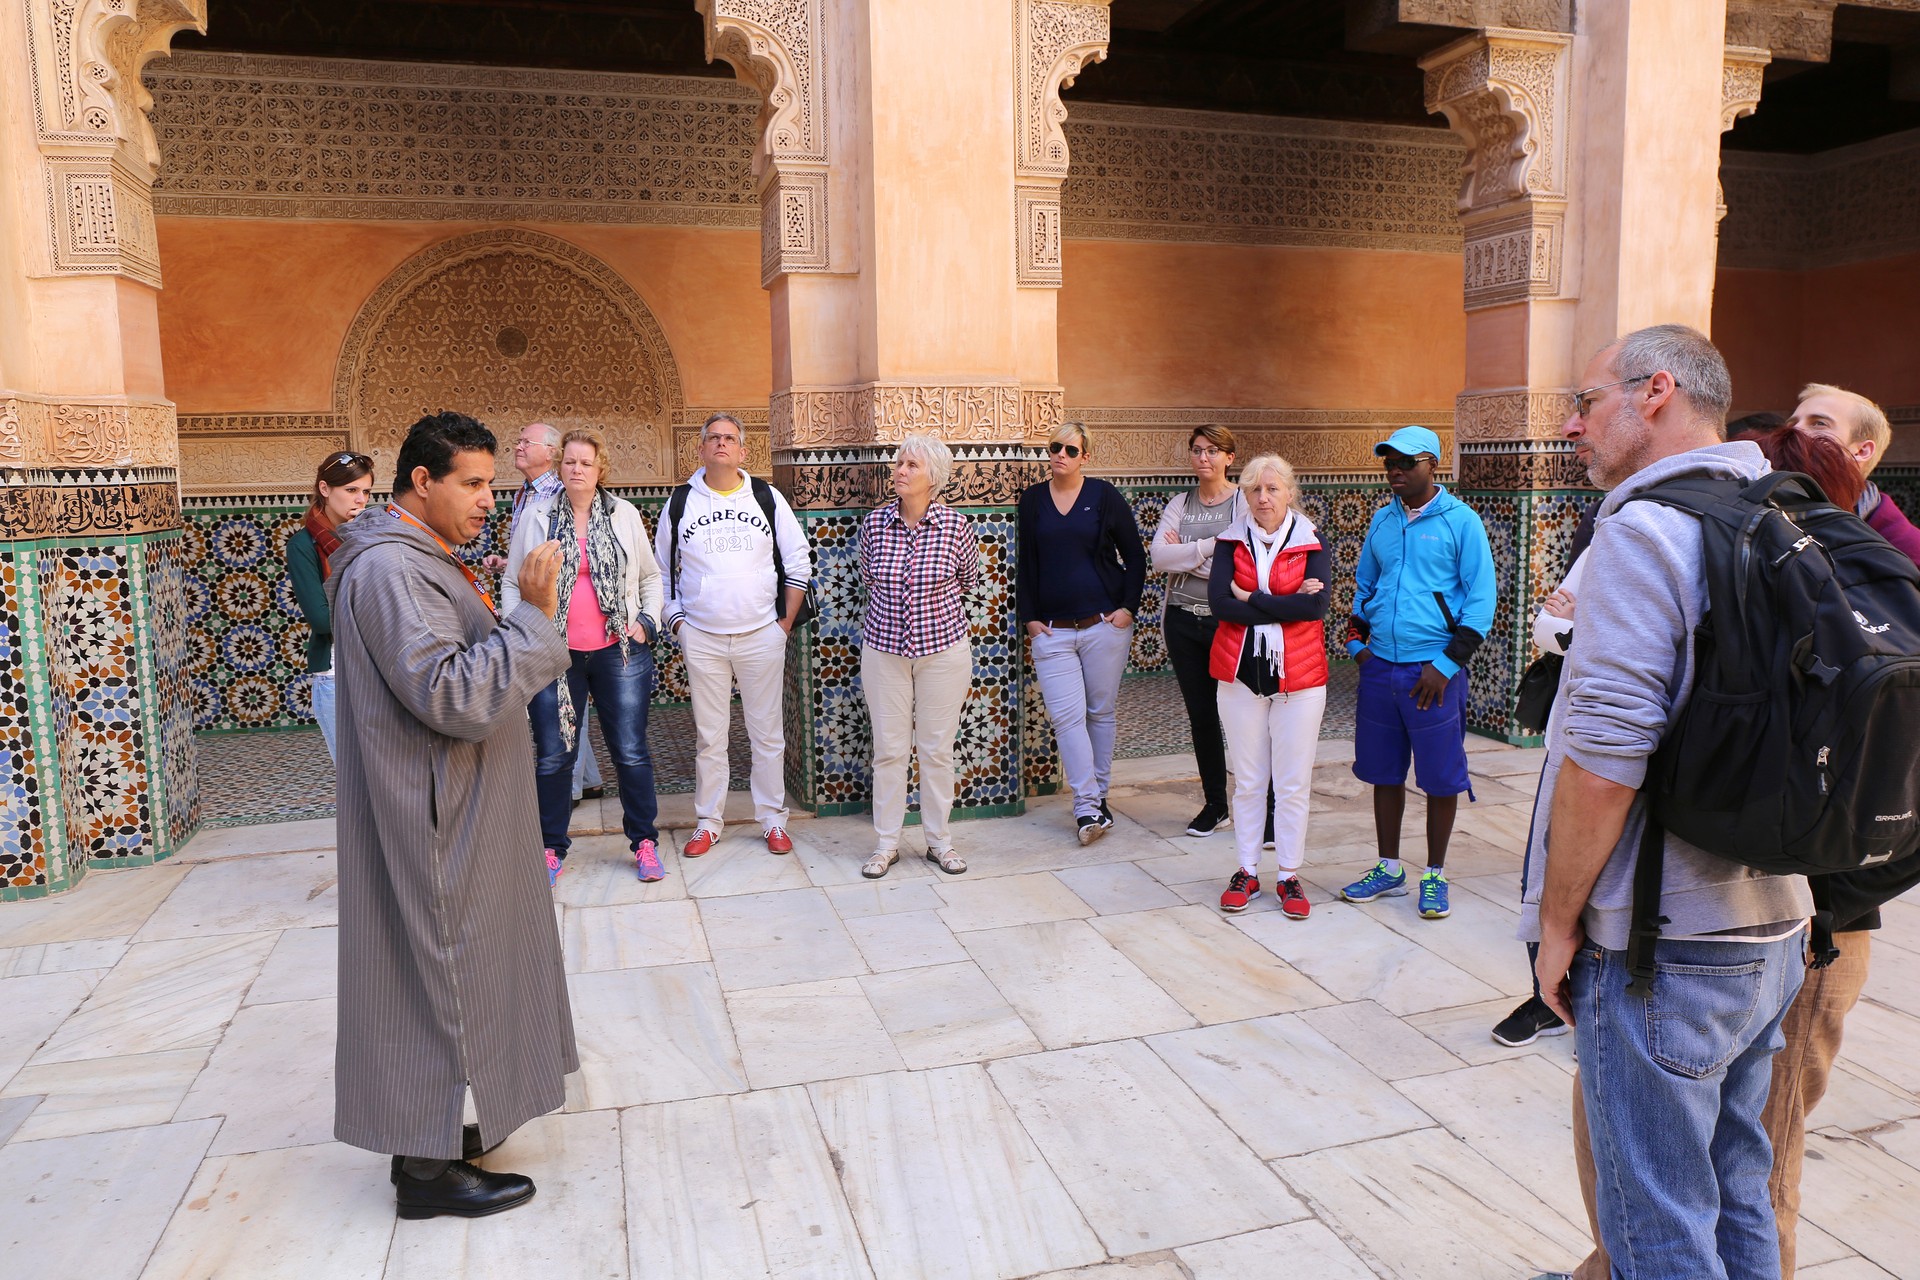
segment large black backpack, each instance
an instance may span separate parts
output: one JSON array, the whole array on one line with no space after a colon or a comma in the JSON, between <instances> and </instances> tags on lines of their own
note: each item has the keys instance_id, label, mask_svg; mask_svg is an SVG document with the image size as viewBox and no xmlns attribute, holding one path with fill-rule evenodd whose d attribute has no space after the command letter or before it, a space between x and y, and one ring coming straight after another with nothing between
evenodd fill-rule
<instances>
[{"instance_id":1,"label":"large black backpack","mask_svg":"<svg viewBox=\"0 0 1920 1280\"><path fill-rule=\"evenodd\" d=\"M1832 958L1830 918L1824 908L1822 876L1890 862L1920 850L1920 569L1852 513L1830 504L1812 479L1797 473L1773 472L1751 482L1684 476L1632 496L1695 514L1701 523L1708 611L1695 634L1695 675L1691 696L1651 760L1645 786L1649 813L1635 877L1629 989L1644 993L1652 980L1654 942L1665 919L1659 913L1664 830L1716 855L1767 873L1809 875L1817 904L1813 945L1816 965Z\"/></svg>"}]
</instances>

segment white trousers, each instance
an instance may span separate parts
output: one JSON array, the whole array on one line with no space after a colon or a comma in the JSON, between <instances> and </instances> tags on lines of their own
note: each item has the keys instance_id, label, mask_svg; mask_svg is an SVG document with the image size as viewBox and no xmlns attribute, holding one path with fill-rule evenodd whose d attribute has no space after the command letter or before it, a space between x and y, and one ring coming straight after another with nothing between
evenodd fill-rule
<instances>
[{"instance_id":1,"label":"white trousers","mask_svg":"<svg viewBox=\"0 0 1920 1280\"><path fill-rule=\"evenodd\" d=\"M952 850L949 822L955 785L954 746L963 707L971 685L972 661L969 641L964 639L946 649L914 660L863 646L861 662L862 685L869 709L873 740L872 807L877 850L897 849L907 802L910 750L918 753L921 819L930 851Z\"/></svg>"},{"instance_id":2,"label":"white trousers","mask_svg":"<svg viewBox=\"0 0 1920 1280\"><path fill-rule=\"evenodd\" d=\"M784 733L783 712L787 634L776 622L754 631L737 634L706 633L684 621L676 634L686 665L697 738L695 802L697 825L717 833L722 830L729 777L728 742L732 687L739 684L743 718L752 749L751 786L756 816L763 830L786 825L789 817L784 796Z\"/></svg>"},{"instance_id":3,"label":"white trousers","mask_svg":"<svg viewBox=\"0 0 1920 1280\"><path fill-rule=\"evenodd\" d=\"M1234 780L1231 803L1237 856L1242 869L1256 874L1260 866L1269 782L1273 787L1275 844L1281 880L1303 865L1312 775L1320 727L1326 703L1326 686L1267 697L1258 696L1237 680L1218 682L1218 706Z\"/></svg>"}]
</instances>

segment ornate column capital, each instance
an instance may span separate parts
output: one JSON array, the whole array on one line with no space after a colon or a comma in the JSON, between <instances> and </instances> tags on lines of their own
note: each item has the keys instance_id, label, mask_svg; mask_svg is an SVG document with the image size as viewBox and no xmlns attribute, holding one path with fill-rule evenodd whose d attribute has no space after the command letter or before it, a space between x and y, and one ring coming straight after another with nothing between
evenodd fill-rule
<instances>
[{"instance_id":1,"label":"ornate column capital","mask_svg":"<svg viewBox=\"0 0 1920 1280\"><path fill-rule=\"evenodd\" d=\"M166 52L174 34L183 29L206 30L206 0L27 0L25 13L33 95L35 137L42 154L48 231L42 274L120 274L158 286L160 279L151 190L161 157L147 114L153 100L140 79L143 67Z\"/></svg>"},{"instance_id":2,"label":"ornate column capital","mask_svg":"<svg viewBox=\"0 0 1920 1280\"><path fill-rule=\"evenodd\" d=\"M1753 114L1762 95L1764 68L1772 61L1772 53L1764 48L1729 44L1724 51L1721 110L1721 133L1729 131L1739 118ZM1715 229L1728 212L1722 180L1716 175Z\"/></svg>"},{"instance_id":3,"label":"ornate column capital","mask_svg":"<svg viewBox=\"0 0 1920 1280\"><path fill-rule=\"evenodd\" d=\"M1062 282L1060 188L1069 170L1069 150L1063 126L1068 114L1060 96L1087 64L1105 60L1110 34L1109 0L1016 0L1014 8L1016 279L1020 287L1059 288Z\"/></svg>"},{"instance_id":4,"label":"ornate column capital","mask_svg":"<svg viewBox=\"0 0 1920 1280\"><path fill-rule=\"evenodd\" d=\"M875 382L853 387L795 388L774 393L769 418L773 449L780 451L896 443L913 432L934 432L950 443L999 443L1045 439L1061 421L1062 388L1005 383L932 384Z\"/></svg>"},{"instance_id":5,"label":"ornate column capital","mask_svg":"<svg viewBox=\"0 0 1920 1280\"><path fill-rule=\"evenodd\" d=\"M1773 56L1798 61L1825 63L1831 56L1834 14L1839 0L1728 0L1725 25L1725 42L1730 46L1765 49ZM1857 3L1873 4L1875 0L1853 0Z\"/></svg>"},{"instance_id":6,"label":"ornate column capital","mask_svg":"<svg viewBox=\"0 0 1920 1280\"><path fill-rule=\"evenodd\" d=\"M739 80L759 90L763 99L753 166L761 202L763 287L784 273L825 273L831 270L829 254L830 203L829 198L830 137L828 125L825 0L696 0L696 7L705 21L706 57L729 62Z\"/></svg>"}]
</instances>

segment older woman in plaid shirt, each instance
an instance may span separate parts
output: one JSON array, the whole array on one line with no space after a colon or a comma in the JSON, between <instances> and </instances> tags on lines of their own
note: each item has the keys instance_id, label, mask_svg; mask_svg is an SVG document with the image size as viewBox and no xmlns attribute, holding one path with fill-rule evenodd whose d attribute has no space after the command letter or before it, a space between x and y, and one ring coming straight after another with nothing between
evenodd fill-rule
<instances>
[{"instance_id":1,"label":"older woman in plaid shirt","mask_svg":"<svg viewBox=\"0 0 1920 1280\"><path fill-rule=\"evenodd\" d=\"M874 750L872 791L876 850L861 870L867 878L883 877L899 857L898 844L905 813L910 750L917 749L920 768L920 811L928 844L927 859L948 875L964 873L967 864L953 852L948 824L954 789L953 748L962 709L971 684L972 658L963 598L979 581L979 547L969 520L954 508L933 501L951 473L952 453L939 439L917 433L902 440L893 470L894 499L869 514L859 529L859 562L869 601L862 632L862 682L870 712Z\"/></svg>"}]
</instances>

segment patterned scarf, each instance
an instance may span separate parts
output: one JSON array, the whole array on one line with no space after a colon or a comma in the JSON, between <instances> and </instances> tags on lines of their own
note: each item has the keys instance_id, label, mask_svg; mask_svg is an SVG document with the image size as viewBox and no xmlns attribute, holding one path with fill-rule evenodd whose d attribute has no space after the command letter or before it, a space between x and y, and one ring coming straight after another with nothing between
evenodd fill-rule
<instances>
[{"instance_id":1,"label":"patterned scarf","mask_svg":"<svg viewBox=\"0 0 1920 1280\"><path fill-rule=\"evenodd\" d=\"M304 521L304 527L311 537L316 549L323 581L330 577L330 556L338 551L343 544L318 507L309 509Z\"/></svg>"},{"instance_id":2,"label":"patterned scarf","mask_svg":"<svg viewBox=\"0 0 1920 1280\"><path fill-rule=\"evenodd\" d=\"M604 617L608 638L620 645L623 664L628 660L631 642L628 632L634 621L626 588L628 558L613 529L614 498L603 489L596 488L586 531L589 579ZM548 537L561 543L561 563L557 586L557 605L554 622L562 637L566 636L570 603L579 572L579 542L572 502L564 491L555 498L550 518ZM559 707L563 742L568 749L573 748L576 732L576 716L565 675L559 679Z\"/></svg>"}]
</instances>

